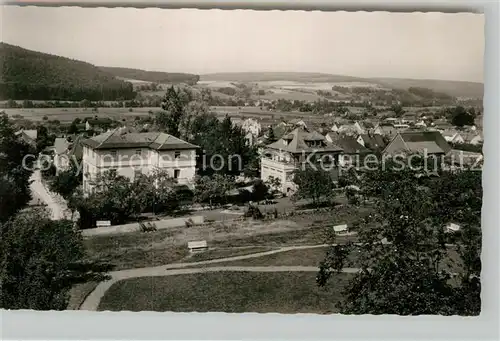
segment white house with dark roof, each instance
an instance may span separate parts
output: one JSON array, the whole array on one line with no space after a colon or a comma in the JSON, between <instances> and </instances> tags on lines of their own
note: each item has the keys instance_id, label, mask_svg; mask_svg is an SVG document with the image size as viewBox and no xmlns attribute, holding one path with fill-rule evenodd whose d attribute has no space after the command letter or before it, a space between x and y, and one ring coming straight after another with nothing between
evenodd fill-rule
<instances>
[{"instance_id":1,"label":"white house with dark roof","mask_svg":"<svg viewBox=\"0 0 500 341\"><path fill-rule=\"evenodd\" d=\"M322 135L315 131L311 131L302 127L298 127L291 132L285 135L277 141L265 147L262 153L261 164L261 178L265 181L272 177L280 179L283 193L292 193L295 189L295 185L293 182L293 173L295 170L305 166L309 163L318 165L322 161L324 165L324 169L333 169L338 166L339 161L339 157L342 152L342 148L329 141Z\"/></svg>"},{"instance_id":2,"label":"white house with dark roof","mask_svg":"<svg viewBox=\"0 0 500 341\"><path fill-rule=\"evenodd\" d=\"M126 176L132 180L141 174L148 174L155 170L166 170L171 177L176 179L181 184L189 184L195 175L196 163L196 150L198 146L189 143L168 134L158 132L132 133L116 129L82 141L83 151L83 186L85 194L92 190L92 183L98 175L112 169L116 170L118 175Z\"/></svg>"}]
</instances>

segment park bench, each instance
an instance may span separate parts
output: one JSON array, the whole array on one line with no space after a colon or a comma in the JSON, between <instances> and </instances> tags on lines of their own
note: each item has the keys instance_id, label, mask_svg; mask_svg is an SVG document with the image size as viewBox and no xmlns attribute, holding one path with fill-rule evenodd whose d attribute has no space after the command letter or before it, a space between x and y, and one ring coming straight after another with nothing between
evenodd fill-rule
<instances>
[{"instance_id":1,"label":"park bench","mask_svg":"<svg viewBox=\"0 0 500 341\"><path fill-rule=\"evenodd\" d=\"M107 227L111 226L111 221L107 220L109 221L96 221L96 227Z\"/></svg>"},{"instance_id":2,"label":"park bench","mask_svg":"<svg viewBox=\"0 0 500 341\"><path fill-rule=\"evenodd\" d=\"M143 232L150 232L157 231L157 228L155 224L150 222L146 222L146 223L143 222L139 222L140 231Z\"/></svg>"},{"instance_id":3,"label":"park bench","mask_svg":"<svg viewBox=\"0 0 500 341\"><path fill-rule=\"evenodd\" d=\"M204 251L208 249L207 241L205 240L203 241L196 241L188 242L188 248L191 253Z\"/></svg>"},{"instance_id":4,"label":"park bench","mask_svg":"<svg viewBox=\"0 0 500 341\"><path fill-rule=\"evenodd\" d=\"M347 224L341 224L343 225L339 225L333 226L333 231L334 229L335 234L340 234L338 235L347 234L349 232Z\"/></svg>"}]
</instances>

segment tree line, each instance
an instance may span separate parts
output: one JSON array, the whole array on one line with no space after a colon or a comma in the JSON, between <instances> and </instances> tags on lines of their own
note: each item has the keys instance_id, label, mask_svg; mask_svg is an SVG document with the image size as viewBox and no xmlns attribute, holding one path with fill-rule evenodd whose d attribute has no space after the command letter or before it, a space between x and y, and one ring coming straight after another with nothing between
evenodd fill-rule
<instances>
[{"instance_id":1,"label":"tree line","mask_svg":"<svg viewBox=\"0 0 500 341\"><path fill-rule=\"evenodd\" d=\"M0 83L0 100L12 99L17 100L29 99L34 100L58 100L77 101L85 99L93 101L103 100L132 99L136 96L131 83L118 80L112 75L99 69L91 64L62 57L28 50L1 42L0 47L0 62L3 66L2 79Z\"/></svg>"}]
</instances>

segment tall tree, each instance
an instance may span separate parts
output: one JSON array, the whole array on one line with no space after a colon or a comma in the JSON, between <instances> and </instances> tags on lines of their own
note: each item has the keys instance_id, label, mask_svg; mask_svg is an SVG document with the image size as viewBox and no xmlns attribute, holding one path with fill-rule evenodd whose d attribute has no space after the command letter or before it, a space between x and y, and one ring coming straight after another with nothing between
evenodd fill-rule
<instances>
[{"instance_id":1,"label":"tall tree","mask_svg":"<svg viewBox=\"0 0 500 341\"><path fill-rule=\"evenodd\" d=\"M300 199L311 199L314 206L318 206L323 200L331 200L334 195L334 190L336 187L331 172L329 172L320 168L315 169L311 168L305 169L298 169L294 172L293 181L297 186L297 190L293 197Z\"/></svg>"},{"instance_id":2,"label":"tall tree","mask_svg":"<svg viewBox=\"0 0 500 341\"><path fill-rule=\"evenodd\" d=\"M70 160L70 165L69 169L60 172L54 177L50 183L50 190L61 195L61 196L67 200L70 198L77 188L81 185L83 180L82 175L77 166L80 162L75 163Z\"/></svg>"},{"instance_id":3,"label":"tall tree","mask_svg":"<svg viewBox=\"0 0 500 341\"><path fill-rule=\"evenodd\" d=\"M473 216L480 216L480 177L471 173L452 173L442 172L439 178L423 176L421 169L409 167L402 169L390 160L376 170L369 172L363 180L363 192L375 199L375 208L372 214L359 222L359 243L333 246L329 251L320 268L317 279L319 285L325 285L329 278L342 270L348 264L348 257L354 250L359 257L354 265L361 269L345 288L345 298L340 304L341 313L358 314L393 314L408 315L431 314L464 314L473 315L479 313L480 305L479 292L479 248L480 235L479 220ZM455 248L446 245L450 240L443 227L451 220L462 225L469 241L458 241ZM453 261L456 251L463 258L459 261Z\"/></svg>"},{"instance_id":4,"label":"tall tree","mask_svg":"<svg viewBox=\"0 0 500 341\"><path fill-rule=\"evenodd\" d=\"M471 110L467 110L463 107L462 106L458 106L454 108L448 113L448 117L451 119L451 123L456 126L461 127L467 125L471 126L474 125L475 115L475 111Z\"/></svg>"},{"instance_id":5,"label":"tall tree","mask_svg":"<svg viewBox=\"0 0 500 341\"><path fill-rule=\"evenodd\" d=\"M84 261L84 250L81 235L74 230L71 221L61 220L51 222L46 211L35 209L22 213L0 226L3 233L0 243L0 281L2 285L0 292L0 307L6 309L66 310L69 297L68 291L74 284L94 280L104 280L103 271L110 270L101 264L90 263Z\"/></svg>"},{"instance_id":6,"label":"tall tree","mask_svg":"<svg viewBox=\"0 0 500 341\"><path fill-rule=\"evenodd\" d=\"M0 222L5 221L12 216L23 207L31 200L31 193L29 185L29 180L32 174L34 160L35 160L33 148L19 139L15 134L14 126L5 113L0 113Z\"/></svg>"},{"instance_id":7,"label":"tall tree","mask_svg":"<svg viewBox=\"0 0 500 341\"><path fill-rule=\"evenodd\" d=\"M192 99L192 94L187 90L181 88L177 89L172 86L167 89L162 106L163 112L157 113L156 120L157 125L167 133L180 138L179 124L184 114L185 107Z\"/></svg>"},{"instance_id":8,"label":"tall tree","mask_svg":"<svg viewBox=\"0 0 500 341\"><path fill-rule=\"evenodd\" d=\"M227 193L235 187L235 182L233 177L219 174L215 174L211 177L207 176L198 177L196 180L195 190L194 193L195 197L195 201L199 203L208 203L211 207L215 204L221 204L226 203Z\"/></svg>"}]
</instances>

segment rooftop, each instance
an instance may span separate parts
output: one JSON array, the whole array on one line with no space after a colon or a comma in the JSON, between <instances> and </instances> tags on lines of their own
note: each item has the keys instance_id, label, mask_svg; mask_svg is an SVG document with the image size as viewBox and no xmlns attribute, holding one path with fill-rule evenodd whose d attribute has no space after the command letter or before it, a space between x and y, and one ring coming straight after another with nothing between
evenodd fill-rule
<instances>
[{"instance_id":1,"label":"rooftop","mask_svg":"<svg viewBox=\"0 0 500 341\"><path fill-rule=\"evenodd\" d=\"M118 128L82 141L83 144L93 149L108 149L131 148L149 148L157 150L191 149L195 149L199 147L168 134L159 132L129 133L131 132L121 131Z\"/></svg>"},{"instance_id":2,"label":"rooftop","mask_svg":"<svg viewBox=\"0 0 500 341\"><path fill-rule=\"evenodd\" d=\"M267 146L268 148L287 151L291 153L295 153L319 151L330 151L341 152L342 148L334 144L327 141L325 137L316 131L310 131L303 127L298 127L291 132L287 134L277 141Z\"/></svg>"},{"instance_id":3,"label":"rooftop","mask_svg":"<svg viewBox=\"0 0 500 341\"><path fill-rule=\"evenodd\" d=\"M403 132L399 133L399 134L405 143L406 149L412 152L421 153L425 151L429 154L446 154L452 150L450 146L440 132L436 131L415 131L413 132Z\"/></svg>"}]
</instances>

